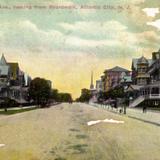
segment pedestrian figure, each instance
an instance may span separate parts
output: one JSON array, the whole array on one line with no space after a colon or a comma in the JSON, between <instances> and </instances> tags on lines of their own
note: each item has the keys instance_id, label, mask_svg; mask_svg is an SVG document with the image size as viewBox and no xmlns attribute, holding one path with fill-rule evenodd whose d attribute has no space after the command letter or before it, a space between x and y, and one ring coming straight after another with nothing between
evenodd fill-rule
<instances>
[{"instance_id":1,"label":"pedestrian figure","mask_svg":"<svg viewBox=\"0 0 160 160\"><path fill-rule=\"evenodd\" d=\"M114 104L114 108L117 108L117 102L115 100Z\"/></svg>"},{"instance_id":2,"label":"pedestrian figure","mask_svg":"<svg viewBox=\"0 0 160 160\"><path fill-rule=\"evenodd\" d=\"M120 109L119 111L120 115L122 113L122 109Z\"/></svg>"},{"instance_id":3,"label":"pedestrian figure","mask_svg":"<svg viewBox=\"0 0 160 160\"><path fill-rule=\"evenodd\" d=\"M126 106L125 104L123 108L124 112L123 110L124 114L126 114Z\"/></svg>"},{"instance_id":4,"label":"pedestrian figure","mask_svg":"<svg viewBox=\"0 0 160 160\"><path fill-rule=\"evenodd\" d=\"M143 106L143 113L146 113L147 109L146 106Z\"/></svg>"}]
</instances>

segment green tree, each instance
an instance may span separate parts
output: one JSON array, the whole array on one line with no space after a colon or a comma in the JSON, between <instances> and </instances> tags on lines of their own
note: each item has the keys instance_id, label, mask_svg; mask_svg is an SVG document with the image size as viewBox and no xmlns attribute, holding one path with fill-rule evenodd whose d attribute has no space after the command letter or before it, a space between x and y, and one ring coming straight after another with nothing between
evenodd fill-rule
<instances>
[{"instance_id":1,"label":"green tree","mask_svg":"<svg viewBox=\"0 0 160 160\"><path fill-rule=\"evenodd\" d=\"M89 101L92 96L90 90L89 90L85 88L83 90L82 88L81 95L77 100L81 102L89 102Z\"/></svg>"},{"instance_id":2,"label":"green tree","mask_svg":"<svg viewBox=\"0 0 160 160\"><path fill-rule=\"evenodd\" d=\"M113 99L120 98L124 98L125 97L124 88L122 86L118 86L110 90L106 93L108 95L106 96Z\"/></svg>"},{"instance_id":3,"label":"green tree","mask_svg":"<svg viewBox=\"0 0 160 160\"><path fill-rule=\"evenodd\" d=\"M51 92L51 88L47 80L38 77L38 78L33 79L30 84L29 91L29 93L30 99L34 100L34 102L38 105L42 107L47 105L48 102L50 98Z\"/></svg>"},{"instance_id":4,"label":"green tree","mask_svg":"<svg viewBox=\"0 0 160 160\"><path fill-rule=\"evenodd\" d=\"M105 100L109 98L108 93L109 92L105 92L101 91L98 93L98 102L101 103Z\"/></svg>"},{"instance_id":5,"label":"green tree","mask_svg":"<svg viewBox=\"0 0 160 160\"><path fill-rule=\"evenodd\" d=\"M59 100L59 94L57 89L52 89L51 92L51 97L50 95L51 100L55 101L56 102L60 101Z\"/></svg>"},{"instance_id":6,"label":"green tree","mask_svg":"<svg viewBox=\"0 0 160 160\"><path fill-rule=\"evenodd\" d=\"M59 98L58 97L59 101L60 102L72 102L73 101L72 97L70 93L60 93L58 94Z\"/></svg>"}]
</instances>

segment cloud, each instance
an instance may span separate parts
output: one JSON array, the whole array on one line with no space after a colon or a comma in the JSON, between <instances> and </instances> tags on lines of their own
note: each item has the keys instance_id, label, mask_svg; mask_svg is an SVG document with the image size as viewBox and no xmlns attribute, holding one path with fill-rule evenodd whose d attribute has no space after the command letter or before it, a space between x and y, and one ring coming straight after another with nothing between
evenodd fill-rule
<instances>
[{"instance_id":1,"label":"cloud","mask_svg":"<svg viewBox=\"0 0 160 160\"><path fill-rule=\"evenodd\" d=\"M109 46L113 46L120 45L121 41L121 35L128 37L125 33L126 33L127 27L124 25L123 25L117 21L112 20L110 21L105 22L89 21L91 22L85 21L80 21L75 23L69 24L71 23L60 23L59 26L63 28L67 34L66 37L66 43L75 46L81 46L79 45L91 47L98 46L105 46L103 45Z\"/></svg>"},{"instance_id":2,"label":"cloud","mask_svg":"<svg viewBox=\"0 0 160 160\"><path fill-rule=\"evenodd\" d=\"M156 15L157 14L160 12L159 9L159 8L145 8L141 10L143 11L148 15L146 16L155 17Z\"/></svg>"},{"instance_id":3,"label":"cloud","mask_svg":"<svg viewBox=\"0 0 160 160\"><path fill-rule=\"evenodd\" d=\"M60 23L59 26L61 27L68 33L66 39L66 44L69 46L79 47L80 49L81 45L83 48L86 47L90 48L103 47L103 48L108 46L109 47L116 47L118 48L126 46L132 48L133 48L134 45L138 43L137 35L128 31L128 27L124 25L117 21L111 20L112 21L101 22L93 21L89 22L85 21L73 23L74 24L64 23Z\"/></svg>"},{"instance_id":4,"label":"cloud","mask_svg":"<svg viewBox=\"0 0 160 160\"><path fill-rule=\"evenodd\" d=\"M58 25L66 30L77 31L85 32L86 33L90 33L94 34L96 31L96 33L102 31L108 31L106 30L113 31L121 31L127 29L127 27L123 25L119 22L114 20L110 20L110 21L103 22L93 21L79 21L75 23L71 24L67 23L61 23ZM93 32L91 31L95 31Z\"/></svg>"},{"instance_id":5,"label":"cloud","mask_svg":"<svg viewBox=\"0 0 160 160\"><path fill-rule=\"evenodd\" d=\"M57 30L53 28L49 30L43 30L39 28L36 24L29 20L20 21L15 23L13 27L7 23L2 25L3 27L0 33L0 47L3 48L18 49L22 51L22 54L28 52L32 52L41 55L47 52L51 54L57 54L58 50L66 52L66 54L76 54L76 52L81 52L81 54L86 54L86 53L90 54L92 51L98 58L102 57L109 58L111 54L116 57L121 57L121 55L126 56L126 57L131 55L132 51L134 52L137 47L150 45L148 43L155 45L157 40L159 40L158 36L153 32L132 33L128 31L128 27L124 25L117 21L112 20L104 22L90 21L91 22L83 21L79 21L75 23L57 23L58 28Z\"/></svg>"},{"instance_id":6,"label":"cloud","mask_svg":"<svg viewBox=\"0 0 160 160\"><path fill-rule=\"evenodd\" d=\"M114 40L87 40L76 37L70 37L66 39L66 44L68 45L82 47L92 47L107 46L116 46L120 44L118 41Z\"/></svg>"},{"instance_id":7,"label":"cloud","mask_svg":"<svg viewBox=\"0 0 160 160\"><path fill-rule=\"evenodd\" d=\"M44 30L40 29L37 25L32 22L27 20L17 22L12 26L8 23L0 25L3 26L4 29L1 30L0 37L1 45L4 47L14 48L18 48L24 51L28 50L28 51L41 53L42 52L48 51L52 52L54 50L73 50L82 51L86 52L89 48L103 47L106 46L119 46L125 43L133 43L134 38L130 34L126 32L127 27L121 24L117 21L110 21L103 23L97 22L91 21L93 22L88 22L84 21L71 24L67 23L60 23L56 25L64 28L64 34L61 30L56 30L53 28L50 30Z\"/></svg>"},{"instance_id":8,"label":"cloud","mask_svg":"<svg viewBox=\"0 0 160 160\"><path fill-rule=\"evenodd\" d=\"M32 22L28 20L23 20L25 21L19 21L11 24L9 23L0 24L1 29L0 38L1 46L5 48L18 48L22 50L22 51L26 50L31 51L35 51L39 52L49 50L53 50L51 49L60 47L64 40L63 34L60 31L52 29L53 30L46 31L39 28Z\"/></svg>"},{"instance_id":9,"label":"cloud","mask_svg":"<svg viewBox=\"0 0 160 160\"><path fill-rule=\"evenodd\" d=\"M153 26L159 30L160 30L160 19L158 19L158 20L150 22L147 22L147 25Z\"/></svg>"},{"instance_id":10,"label":"cloud","mask_svg":"<svg viewBox=\"0 0 160 160\"><path fill-rule=\"evenodd\" d=\"M137 33L136 36L139 40L140 42L144 42L147 41L151 43L159 42L160 38L160 36L158 34L157 35L155 31L149 30L150 31L146 31L139 33Z\"/></svg>"}]
</instances>

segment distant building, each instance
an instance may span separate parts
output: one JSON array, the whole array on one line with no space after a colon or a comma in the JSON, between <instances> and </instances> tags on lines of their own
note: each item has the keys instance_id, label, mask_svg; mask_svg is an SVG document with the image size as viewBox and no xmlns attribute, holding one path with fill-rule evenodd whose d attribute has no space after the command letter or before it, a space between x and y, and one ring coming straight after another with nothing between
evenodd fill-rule
<instances>
[{"instance_id":1,"label":"distant building","mask_svg":"<svg viewBox=\"0 0 160 160\"><path fill-rule=\"evenodd\" d=\"M97 80L96 83L96 91L98 92L103 91L103 86L102 82L103 84L102 80Z\"/></svg>"},{"instance_id":2,"label":"distant building","mask_svg":"<svg viewBox=\"0 0 160 160\"><path fill-rule=\"evenodd\" d=\"M32 79L31 78L28 74L24 73L24 83L25 81L24 86L28 87L29 86Z\"/></svg>"},{"instance_id":3,"label":"distant building","mask_svg":"<svg viewBox=\"0 0 160 160\"><path fill-rule=\"evenodd\" d=\"M108 91L113 88L119 85L121 81L123 78L123 76L121 75L128 76L130 75L130 71L121 67L117 66L116 67L109 69L105 70L104 73L105 77L104 75L104 90L107 91Z\"/></svg>"},{"instance_id":4,"label":"distant building","mask_svg":"<svg viewBox=\"0 0 160 160\"><path fill-rule=\"evenodd\" d=\"M96 96L97 92L95 88L94 89L93 78L93 70L91 73L91 78L90 89L89 89L92 96L92 101L96 101Z\"/></svg>"},{"instance_id":5,"label":"distant building","mask_svg":"<svg viewBox=\"0 0 160 160\"><path fill-rule=\"evenodd\" d=\"M105 75L102 75L100 81L101 79L102 91L103 93L105 90Z\"/></svg>"}]
</instances>

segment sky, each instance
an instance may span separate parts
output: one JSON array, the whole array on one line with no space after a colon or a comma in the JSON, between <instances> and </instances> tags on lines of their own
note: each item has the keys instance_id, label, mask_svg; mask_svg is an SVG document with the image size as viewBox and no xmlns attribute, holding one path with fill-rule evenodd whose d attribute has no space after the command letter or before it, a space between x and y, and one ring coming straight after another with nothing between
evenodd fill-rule
<instances>
[{"instance_id":1,"label":"sky","mask_svg":"<svg viewBox=\"0 0 160 160\"><path fill-rule=\"evenodd\" d=\"M143 55L150 59L152 52L159 50L160 34L160 9L159 0L75 0L19 0L0 0L0 53L5 55L7 61L19 62L20 68L25 72L29 74L32 78L37 77L43 77L52 81L53 87L58 89L62 92L71 92L74 98L79 96L82 88L89 88L90 84L91 71L93 70L94 74L94 83L103 74L104 70L118 65L119 66L124 67L130 70L132 58L137 58Z\"/></svg>"}]
</instances>

